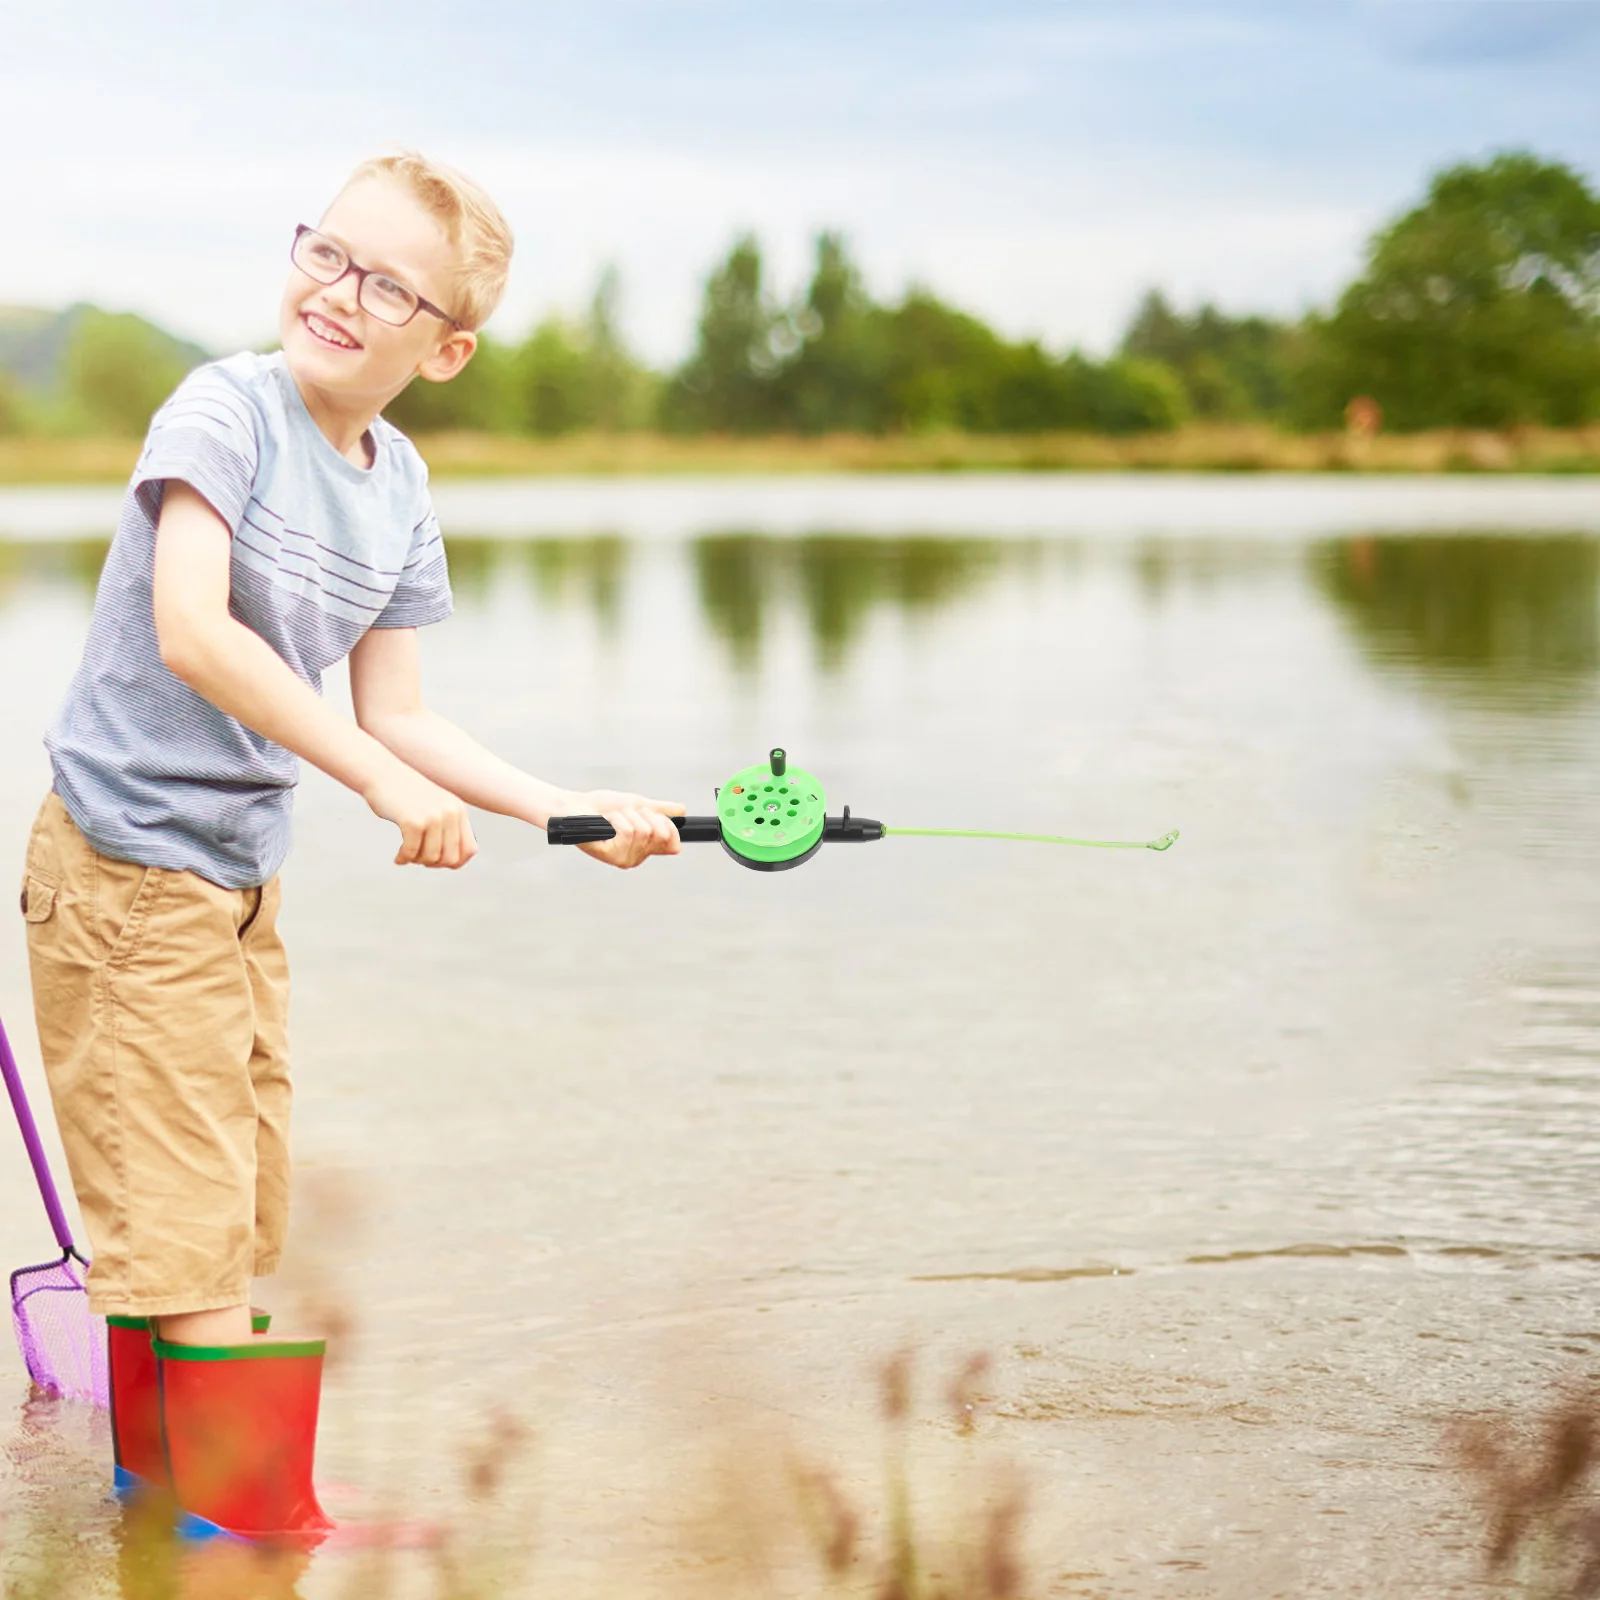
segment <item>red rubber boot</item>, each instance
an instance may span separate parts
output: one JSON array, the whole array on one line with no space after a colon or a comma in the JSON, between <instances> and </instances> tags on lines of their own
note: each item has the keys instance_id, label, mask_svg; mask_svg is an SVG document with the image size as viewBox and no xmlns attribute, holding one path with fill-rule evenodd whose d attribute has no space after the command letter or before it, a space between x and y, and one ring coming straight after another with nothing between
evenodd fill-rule
<instances>
[{"instance_id":1,"label":"red rubber boot","mask_svg":"<svg viewBox=\"0 0 1600 1600\"><path fill-rule=\"evenodd\" d=\"M114 1488L122 1499L145 1488L163 1490L169 1488L166 1464L162 1448L157 1358L152 1347L151 1318L111 1314L107 1317L110 1405L114 1458ZM270 1313L252 1312L252 1330L259 1335L270 1327Z\"/></svg>"},{"instance_id":2,"label":"red rubber boot","mask_svg":"<svg viewBox=\"0 0 1600 1600\"><path fill-rule=\"evenodd\" d=\"M251 1541L311 1548L323 1542L335 1528L316 1500L312 1474L324 1350L323 1340L283 1342L263 1340L244 1345L212 1347L176 1344L157 1339L153 1345L159 1364L161 1434L172 1490L182 1511L206 1526L184 1530L198 1536L219 1530Z\"/></svg>"},{"instance_id":3,"label":"red rubber boot","mask_svg":"<svg viewBox=\"0 0 1600 1600\"><path fill-rule=\"evenodd\" d=\"M148 1317L109 1315L107 1320L109 1390L114 1462L114 1488L121 1498L145 1488L165 1488L166 1472L160 1436L160 1414L157 1362L151 1343L152 1336Z\"/></svg>"}]
</instances>

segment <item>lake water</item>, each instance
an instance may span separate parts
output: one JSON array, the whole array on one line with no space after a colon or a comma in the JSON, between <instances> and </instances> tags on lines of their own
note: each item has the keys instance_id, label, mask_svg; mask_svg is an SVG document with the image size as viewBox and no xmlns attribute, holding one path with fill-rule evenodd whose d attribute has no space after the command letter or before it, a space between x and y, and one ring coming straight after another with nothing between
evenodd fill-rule
<instances>
[{"instance_id":1,"label":"lake water","mask_svg":"<svg viewBox=\"0 0 1600 1600\"><path fill-rule=\"evenodd\" d=\"M480 857L461 875L394 870L391 830L314 771L301 786L284 916L293 955L302 1203L291 1271L264 1296L290 1318L332 1298L355 1323L327 1392L323 1476L383 1488L487 1549L525 1541L528 1589L575 1595L821 1592L788 1534L787 1458L823 1462L864 1509L881 1497L876 1363L914 1347L921 1395L907 1443L924 1534L955 1539L1014 1465L1029 1488L1026 1542L1036 1595L1477 1594L1482 1520L1446 1435L1461 1417L1540 1411L1564 1381L1600 1372L1600 492L1579 482L966 479L737 484L443 485L458 612L423 640L429 700L511 759L559 782L632 786L708 810L714 785L779 743L857 812L899 824L1182 839L1166 855L913 838L826 848L800 871L757 876L708 846L619 875L504 819L483 819ZM77 659L113 494L0 494L0 837L16 862L48 774L38 736ZM108 1445L79 1409L31 1401L15 1349L0 1350L0 1542L10 1563L41 1517L74 1522L83 1594L117 1594L116 1515L88 1473ZM0 1266L50 1253L18 1141L0 1132ZM528 1427L495 1510L472 1507L460 1454L498 1408ZM0 1006L40 1097L19 919L0 927ZM975 1433L961 1436L939 1398L951 1370L975 1351L993 1357ZM298 1592L344 1594L351 1567L319 1557Z\"/></svg>"}]
</instances>

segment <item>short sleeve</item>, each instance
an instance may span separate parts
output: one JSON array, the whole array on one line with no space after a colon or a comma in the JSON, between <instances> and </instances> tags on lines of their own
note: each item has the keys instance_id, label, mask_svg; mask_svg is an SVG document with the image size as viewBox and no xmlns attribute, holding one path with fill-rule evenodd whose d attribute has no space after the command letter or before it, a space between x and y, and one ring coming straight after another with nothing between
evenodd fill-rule
<instances>
[{"instance_id":1,"label":"short sleeve","mask_svg":"<svg viewBox=\"0 0 1600 1600\"><path fill-rule=\"evenodd\" d=\"M259 417L247 394L214 363L189 374L152 420L131 486L145 498L153 521L159 512L159 485L166 480L181 480L205 498L227 524L231 533L237 532L249 500L260 460Z\"/></svg>"},{"instance_id":2,"label":"short sleeve","mask_svg":"<svg viewBox=\"0 0 1600 1600\"><path fill-rule=\"evenodd\" d=\"M422 515L412 531L405 565L388 604L371 625L382 628L415 628L443 620L451 614L453 605L442 532L430 501L425 499Z\"/></svg>"}]
</instances>

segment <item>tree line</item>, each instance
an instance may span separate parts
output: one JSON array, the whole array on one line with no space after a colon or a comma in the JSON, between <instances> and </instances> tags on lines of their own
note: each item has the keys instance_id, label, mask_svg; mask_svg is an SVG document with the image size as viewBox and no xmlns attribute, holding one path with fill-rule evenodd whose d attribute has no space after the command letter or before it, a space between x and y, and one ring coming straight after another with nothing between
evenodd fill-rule
<instances>
[{"instance_id":1,"label":"tree line","mask_svg":"<svg viewBox=\"0 0 1600 1600\"><path fill-rule=\"evenodd\" d=\"M1572 426L1600 418L1600 198L1573 167L1517 151L1437 172L1418 203L1380 228L1367 243L1362 271L1330 308L1295 319L1230 315L1210 305L1182 312L1156 290L1145 296L1113 354L1053 353L1037 340L1012 340L921 286L888 303L874 298L840 233L820 234L807 286L787 300L771 286L759 240L742 236L705 281L692 355L674 371L655 371L631 353L619 329L617 274L604 273L584 316L546 318L519 344L485 336L469 368L450 385L413 384L388 411L408 431L468 430L549 436L580 430L747 434L955 430L1016 434L1067 430L1120 434L1172 429L1188 421L1265 422L1300 431L1340 427L1357 396L1390 428ZM180 352L159 350L146 323L99 314L84 321L67 350L58 415L71 424L136 433L187 365ZM0 384L0 431L27 426L28 401L16 386Z\"/></svg>"}]
</instances>

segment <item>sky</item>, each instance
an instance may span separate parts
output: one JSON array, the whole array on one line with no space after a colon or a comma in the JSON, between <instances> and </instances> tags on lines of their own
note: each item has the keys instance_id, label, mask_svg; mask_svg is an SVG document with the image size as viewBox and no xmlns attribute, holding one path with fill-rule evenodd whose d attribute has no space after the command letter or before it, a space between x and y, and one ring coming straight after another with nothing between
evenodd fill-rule
<instances>
[{"instance_id":1,"label":"sky","mask_svg":"<svg viewBox=\"0 0 1600 1600\"><path fill-rule=\"evenodd\" d=\"M1016 336L1104 353L1150 286L1179 302L1285 314L1328 303L1358 269L1371 230L1418 200L1434 170L1516 146L1600 175L1600 0L650 0L259 3L244 8L175 0L81 0L69 8L0 0L0 303L60 306L80 299L140 312L219 353L271 339L294 223L314 220L356 160L401 143L471 172L502 204L519 240L508 294L489 331L517 339L547 311L580 312L607 262L622 272L624 330L645 357L665 365L688 353L705 274L745 229L762 239L776 292L804 284L817 229L842 229L874 292L888 299L917 282Z\"/></svg>"}]
</instances>

